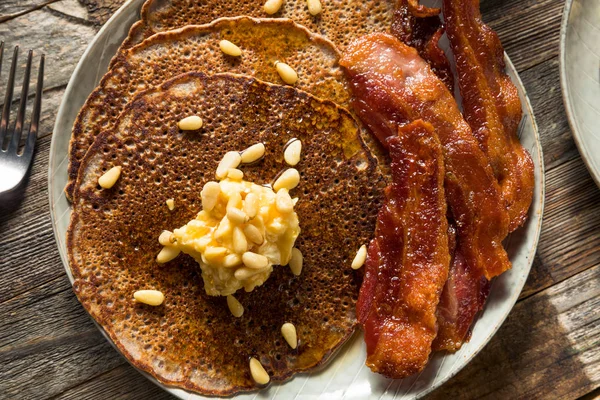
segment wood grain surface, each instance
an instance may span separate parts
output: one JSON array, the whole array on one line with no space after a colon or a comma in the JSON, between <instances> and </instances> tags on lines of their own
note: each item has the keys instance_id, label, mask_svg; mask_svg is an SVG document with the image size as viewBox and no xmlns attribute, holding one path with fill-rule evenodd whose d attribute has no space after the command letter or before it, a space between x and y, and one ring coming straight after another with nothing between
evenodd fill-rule
<instances>
[{"instance_id":1,"label":"wood grain surface","mask_svg":"<svg viewBox=\"0 0 600 400\"><path fill-rule=\"evenodd\" d=\"M559 25L564 4L562 0L482 0L483 19L497 30L528 91L540 130L546 169L546 202L542 235L533 268L519 301L500 330L482 352L459 374L431 395L432 399L597 398L600 394L600 192L585 169L572 139L561 98L558 68ZM0 0L0 37L9 47L16 45L47 54L43 113L34 163L27 181L15 192L0 196L0 399L164 399L172 397L145 379L122 358L100 334L73 294L61 262L51 229L47 188L48 156L55 116L69 78L82 53L100 27L121 4L122 0ZM0 77L0 88L4 88L9 58L8 53Z\"/></svg>"}]
</instances>

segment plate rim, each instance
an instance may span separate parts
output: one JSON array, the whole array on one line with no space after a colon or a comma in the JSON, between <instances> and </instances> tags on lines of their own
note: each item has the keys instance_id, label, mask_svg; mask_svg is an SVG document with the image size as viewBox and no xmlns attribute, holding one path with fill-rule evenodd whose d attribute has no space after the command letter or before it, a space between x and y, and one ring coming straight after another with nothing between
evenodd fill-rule
<instances>
[{"instance_id":1,"label":"plate rim","mask_svg":"<svg viewBox=\"0 0 600 400\"><path fill-rule=\"evenodd\" d=\"M589 173L596 185L600 188L600 169L596 169L591 162L592 157L585 146L583 136L579 128L579 124L575 116L575 109L571 101L571 96L567 77L566 66L567 62L566 57L566 43L567 31L571 15L573 0L566 0L563 11L561 22L559 45L559 70L561 91L563 103L565 109L570 130L579 153Z\"/></svg>"},{"instance_id":2,"label":"plate rim","mask_svg":"<svg viewBox=\"0 0 600 400\"><path fill-rule=\"evenodd\" d=\"M495 325L484 340L482 345L467 357L462 367L452 371L443 379L434 383L425 389L415 394L415 399L422 398L445 384L464 368L488 345L490 340L497 332L513 309L530 273L539 243L543 221L543 215L545 204L545 167L539 130L529 97L516 68L505 52L504 57L507 69L514 71L515 85L522 89L525 106L531 119L540 171L540 181L539 200L537 204L532 203L531 209L535 209L539 215L532 245L527 254L527 267L523 272L523 276L518 283L518 290L514 289L507 303L511 305L502 316L495 321ZM66 99L73 95L75 83L74 78L84 66L82 62L106 33L112 29L112 24L124 14L131 12L136 13L139 17L139 8L146 0L127 0L108 20L95 35L80 58L70 78L57 113L53 132L60 132L58 128L62 121L67 105ZM57 142L56 137L53 133L50 147L48 177L48 195L53 234L58 248L62 263L70 283L73 284L73 278L66 255L62 250L54 208L56 203L53 194L55 157ZM174 386L164 384L148 373L134 366L119 350L104 330L86 310L88 316L111 345L137 372L162 389L181 399L191 398L192 395L203 395ZM356 334L362 331L357 329L344 345L356 339ZM239 394L261 393L261 391L252 391ZM567 0L566 8L573 0ZM561 29L561 44L562 42L562 27ZM290 380L279 383L284 384ZM60 196L65 196L63 191Z\"/></svg>"}]
</instances>

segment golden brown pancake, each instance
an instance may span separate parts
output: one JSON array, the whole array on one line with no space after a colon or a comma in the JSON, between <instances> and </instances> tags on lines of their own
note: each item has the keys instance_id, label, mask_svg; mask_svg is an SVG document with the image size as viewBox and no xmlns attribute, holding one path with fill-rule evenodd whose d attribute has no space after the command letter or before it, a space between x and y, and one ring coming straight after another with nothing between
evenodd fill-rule
<instances>
[{"instance_id":1,"label":"golden brown pancake","mask_svg":"<svg viewBox=\"0 0 600 400\"><path fill-rule=\"evenodd\" d=\"M204 24L223 17L233 17L243 15L261 18L271 17L282 18L289 18L315 32L327 37L342 49L355 38L373 32L386 31L390 28L396 0L335 0L337 1L321 0L323 11L317 16L312 16L308 11L306 0L285 0L279 12L271 16L263 11L264 0L214 1L190 0L147 0L142 7L141 20L133 25L119 52L120 53L156 33L192 25Z\"/></svg>"},{"instance_id":2,"label":"golden brown pancake","mask_svg":"<svg viewBox=\"0 0 600 400\"><path fill-rule=\"evenodd\" d=\"M347 111L329 101L322 100L288 86L273 85L242 75L189 73L137 96L128 104L114 128L100 134L82 161L74 194L73 212L67 239L69 262L75 279L74 288L79 300L131 362L164 383L211 395L226 395L258 388L249 374L249 357L257 357L276 382L326 362L355 329L355 307L360 281L350 266L357 249L371 238L385 182L373 159L360 138L357 123ZM305 256L302 274L296 278L286 266L277 266L267 282L250 293L238 292L236 296L246 309L241 319L232 316L223 297L207 297L196 261L184 254L161 266L154 261L161 247L157 239L162 230L179 227L191 220L201 210L200 190L208 180L213 180L217 164L226 151L245 149L258 141L266 145L266 156L255 165L242 167L247 181L269 184L286 165L283 160L283 146L293 137L303 141L302 160L297 166L302 181L290 194L300 197L295 209L299 216L302 233L295 244ZM158 289L167 297L161 306L153 307L133 302L133 292L142 289ZM122 166L122 175L111 189L101 189L96 182L103 172L116 165ZM300 346L292 351L279 331L285 321L296 325ZM181 132L176 122L190 115L200 115L205 122L200 131ZM170 212L164 200L174 197L176 210Z\"/></svg>"},{"instance_id":3,"label":"golden brown pancake","mask_svg":"<svg viewBox=\"0 0 600 400\"><path fill-rule=\"evenodd\" d=\"M275 61L286 62L298 71L299 79L295 87L345 106L350 98L345 86L345 77L337 64L339 53L331 42L286 19L257 19L241 17L223 19L207 25L189 27L156 35L117 57L115 64L88 98L78 115L73 128L69 152L69 182L66 189L67 197L71 198L74 182L80 161L96 136L102 131L112 126L128 101L141 91L154 87L180 74L194 71L211 72L228 72L252 75L262 80L275 83L283 83L274 66ZM226 56L218 47L221 39L229 39L244 51L241 57Z\"/></svg>"}]
</instances>

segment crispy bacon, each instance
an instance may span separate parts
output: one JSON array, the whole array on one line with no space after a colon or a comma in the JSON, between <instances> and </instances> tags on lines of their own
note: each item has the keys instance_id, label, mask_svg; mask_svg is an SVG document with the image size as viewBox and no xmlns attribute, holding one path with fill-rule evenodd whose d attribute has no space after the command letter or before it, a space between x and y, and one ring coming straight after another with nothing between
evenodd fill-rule
<instances>
[{"instance_id":1,"label":"crispy bacon","mask_svg":"<svg viewBox=\"0 0 600 400\"><path fill-rule=\"evenodd\" d=\"M496 33L482 22L479 7L479 0L444 0L444 12L447 32L456 62L459 84L463 101L463 112L491 165L495 175L499 182L510 219L509 231L513 231L525 222L528 210L532 201L534 184L534 167L530 156L521 144L516 134L522 115L521 103L516 88L505 72L504 51Z\"/></svg>"},{"instance_id":2,"label":"crispy bacon","mask_svg":"<svg viewBox=\"0 0 600 400\"><path fill-rule=\"evenodd\" d=\"M470 336L470 328L476 315L483 307L489 291L490 285L489 281L467 265L461 250L457 248L452 259L447 282L443 290L437 312L438 328L438 333L433 344L433 351L448 350L446 351L457 351Z\"/></svg>"},{"instance_id":3,"label":"crispy bacon","mask_svg":"<svg viewBox=\"0 0 600 400\"><path fill-rule=\"evenodd\" d=\"M446 173L445 182L446 196L456 223L461 250L469 267L490 279L509 269L511 265L502 243L508 232L509 215L503 206L500 188L486 157L479 147L468 125L464 120L452 95L432 71L426 62L419 57L416 50L403 44L391 35L376 33L358 39L349 46L340 62L349 77L355 99L353 107L363 122L370 127L382 143L387 144L387 137L396 133L398 125L419 119L431 123L443 146Z\"/></svg>"},{"instance_id":4,"label":"crispy bacon","mask_svg":"<svg viewBox=\"0 0 600 400\"><path fill-rule=\"evenodd\" d=\"M451 93L454 89L454 78L449 61L442 49L439 46L439 41L444 32L443 26L439 16L440 8L431 8L419 5L417 0L398 0L394 13L391 29L391 33L404 43L412 47L416 48L422 58L427 61L432 69L436 74L446 85Z\"/></svg>"},{"instance_id":5,"label":"crispy bacon","mask_svg":"<svg viewBox=\"0 0 600 400\"><path fill-rule=\"evenodd\" d=\"M386 201L379 213L374 238L369 247L365 276L357 304L358 317L364 328L367 347L367 364L372 370L393 378L402 378L421 371L426 365L437 330L436 323L436 308L447 277L450 258L448 247L448 230L444 189L444 167L441 145L430 124L419 120L398 129L398 135L390 138L388 144L391 158L392 182L386 189Z\"/></svg>"}]
</instances>

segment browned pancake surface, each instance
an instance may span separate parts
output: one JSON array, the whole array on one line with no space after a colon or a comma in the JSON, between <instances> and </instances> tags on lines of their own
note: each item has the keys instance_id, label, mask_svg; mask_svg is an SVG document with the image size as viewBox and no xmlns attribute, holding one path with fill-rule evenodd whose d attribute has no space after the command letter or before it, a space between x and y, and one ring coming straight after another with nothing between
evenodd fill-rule
<instances>
[{"instance_id":1,"label":"browned pancake surface","mask_svg":"<svg viewBox=\"0 0 600 400\"><path fill-rule=\"evenodd\" d=\"M74 288L80 301L131 362L163 382L206 394L225 395L257 388L249 373L249 357L258 357L275 382L323 363L353 333L359 281L349 266L358 248L370 240L381 201L381 189L386 184L358 135L358 125L346 110L289 87L268 84L249 77L226 74L210 76L195 72L175 79L136 98L127 106L114 130L101 133L83 161L77 181L72 218L67 240L70 264L75 280ZM232 316L223 297L207 297L194 259L183 254L161 267L154 260L161 247L157 239L162 230L181 226L193 218L201 207L200 191L205 182L212 179L219 160L227 150L241 150L257 142L266 143L266 157L256 165L242 167L247 180L267 184L284 168L283 145L294 137L303 142L302 160L297 167L301 175L300 185L290 193L300 198L296 207L302 232L296 244L304 256L304 269L298 278L286 267L277 267L264 285L249 293L239 292L236 296L246 309L241 319ZM142 289L157 289L166 295L163 305L155 307L134 303L133 292ZM96 181L107 168L122 165L122 175L114 187L103 191ZM281 337L280 328L285 321L297 326L299 347L293 351ZM182 132L177 129L179 119L196 114L205 119L201 131ZM164 201L174 197L176 209L170 212Z\"/></svg>"},{"instance_id":2,"label":"browned pancake surface","mask_svg":"<svg viewBox=\"0 0 600 400\"><path fill-rule=\"evenodd\" d=\"M115 58L116 63L88 98L77 116L73 129L69 152L69 181L66 191L70 199L80 161L98 134L113 125L126 104L138 93L156 86L182 73L198 71L211 73L224 72L247 74L272 83L283 83L274 66L275 61L286 62L298 72L299 79L295 86L319 97L331 100L341 105L346 105L349 99L349 93L346 89L344 75L337 64L339 53L331 42L286 19L258 19L240 17L223 19L207 25L187 27L183 29L159 34ZM239 46L243 52L242 57L233 57L223 54L218 45L221 39L227 39Z\"/></svg>"},{"instance_id":3,"label":"browned pancake surface","mask_svg":"<svg viewBox=\"0 0 600 400\"><path fill-rule=\"evenodd\" d=\"M243 15L261 18L271 17L280 18L289 18L315 32L326 36L342 49L353 39L372 32L387 31L390 27L396 0L321 0L323 10L321 14L313 16L309 13L306 0L285 0L279 12L271 16L264 12L263 6L266 0L215 1L187 0L147 0L143 5L141 15L142 19L131 29L130 33L121 50L128 48L138 43L142 40L156 33L179 28L188 25L208 23L219 18Z\"/></svg>"}]
</instances>

